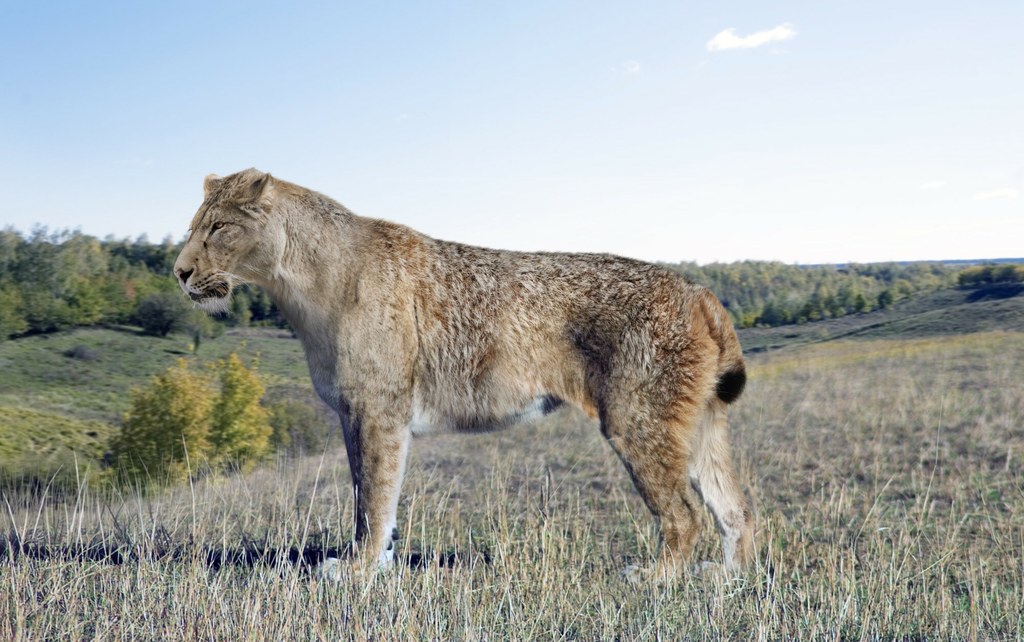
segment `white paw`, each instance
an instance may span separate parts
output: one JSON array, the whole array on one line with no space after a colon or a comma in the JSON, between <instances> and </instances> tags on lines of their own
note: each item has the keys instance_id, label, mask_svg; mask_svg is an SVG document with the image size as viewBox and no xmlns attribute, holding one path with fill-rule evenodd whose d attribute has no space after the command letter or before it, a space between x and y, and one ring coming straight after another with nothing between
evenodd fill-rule
<instances>
[{"instance_id":1,"label":"white paw","mask_svg":"<svg viewBox=\"0 0 1024 642\"><path fill-rule=\"evenodd\" d=\"M378 570L385 570L393 567L395 559L395 553L393 547L389 547L388 549L381 552L378 556L377 565Z\"/></svg>"}]
</instances>

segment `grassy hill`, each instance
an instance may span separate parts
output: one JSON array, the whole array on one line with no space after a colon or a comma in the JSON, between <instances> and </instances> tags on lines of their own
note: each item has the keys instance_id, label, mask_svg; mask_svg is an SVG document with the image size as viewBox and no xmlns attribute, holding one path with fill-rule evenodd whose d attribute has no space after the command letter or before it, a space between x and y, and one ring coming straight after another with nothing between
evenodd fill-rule
<instances>
[{"instance_id":1,"label":"grassy hill","mask_svg":"<svg viewBox=\"0 0 1024 642\"><path fill-rule=\"evenodd\" d=\"M192 339L181 336L158 338L143 335L132 327L78 329L67 332L32 336L0 343L0 474L49 473L62 466L84 465L101 459L129 407L131 388L145 385L149 379L185 357L200 365L220 359L234 351L248 363L256 362L270 398L290 397L315 401L300 344L287 332L276 330L236 330L202 343L198 353L192 351Z\"/></svg>"},{"instance_id":2,"label":"grassy hill","mask_svg":"<svg viewBox=\"0 0 1024 642\"><path fill-rule=\"evenodd\" d=\"M905 338L909 339L930 337L962 335L972 333L994 331L1024 332L1024 284L996 285L974 289L949 289L919 294L899 303L888 309L798 325L744 329L739 332L745 352L750 353L839 339Z\"/></svg>"},{"instance_id":3,"label":"grassy hill","mask_svg":"<svg viewBox=\"0 0 1024 642\"><path fill-rule=\"evenodd\" d=\"M0 472L15 473L34 470L45 472L101 459L130 402L129 391L184 357L200 364L220 359L233 350L249 362L256 360L269 397L306 399L324 409L313 394L300 344L286 331L267 329L239 329L203 342L197 354L191 351L191 337L154 338L127 327L81 329L60 333L37 335L0 343ZM1024 332L1024 286L1016 285L967 290L944 290L912 297L888 310L801 325L741 330L740 337L748 354L839 339L914 338L957 335L995 330Z\"/></svg>"}]
</instances>

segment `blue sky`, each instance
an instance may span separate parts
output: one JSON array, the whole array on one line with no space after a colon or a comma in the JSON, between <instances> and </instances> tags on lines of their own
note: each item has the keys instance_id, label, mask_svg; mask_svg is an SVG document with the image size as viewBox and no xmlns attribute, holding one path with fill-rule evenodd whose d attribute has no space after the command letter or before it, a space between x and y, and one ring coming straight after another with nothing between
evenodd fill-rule
<instances>
[{"instance_id":1,"label":"blue sky","mask_svg":"<svg viewBox=\"0 0 1024 642\"><path fill-rule=\"evenodd\" d=\"M330 195L360 213L406 224L439 238L523 250L605 251L653 260L706 262L760 259L800 263L1024 256L1024 1L984 2L484 2L172 3L7 3L0 30L0 223L27 232L35 223L102 236L180 238L199 203L203 176L255 166Z\"/></svg>"}]
</instances>

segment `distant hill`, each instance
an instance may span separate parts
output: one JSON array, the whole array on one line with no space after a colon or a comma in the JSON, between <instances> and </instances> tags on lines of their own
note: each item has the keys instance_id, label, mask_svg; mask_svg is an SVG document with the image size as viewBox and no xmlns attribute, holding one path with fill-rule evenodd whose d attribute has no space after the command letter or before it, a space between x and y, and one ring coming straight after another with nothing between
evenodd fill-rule
<instances>
[{"instance_id":1,"label":"distant hill","mask_svg":"<svg viewBox=\"0 0 1024 642\"><path fill-rule=\"evenodd\" d=\"M950 266L970 266L996 264L1024 264L1024 258L996 258L994 259L966 259L948 260L926 261L923 263L937 263ZM907 265L914 262L897 262L902 265Z\"/></svg>"},{"instance_id":2,"label":"distant hill","mask_svg":"<svg viewBox=\"0 0 1024 642\"><path fill-rule=\"evenodd\" d=\"M963 267L985 265L1024 264L1024 258L993 258L989 259L958 259L936 260L896 261L885 262L885 263L899 266L924 265L935 265L955 267ZM838 263L834 264L800 264L805 267L825 267L846 268L852 265L860 265L849 263Z\"/></svg>"},{"instance_id":3,"label":"distant hill","mask_svg":"<svg viewBox=\"0 0 1024 642\"><path fill-rule=\"evenodd\" d=\"M137 326L152 334L165 334L171 330L211 337L228 327L267 326L286 327L286 322L267 293L256 285L234 290L230 313L216 322L191 308L181 293L171 270L181 246L170 241L153 245L143 238L135 240L98 239L76 232L49 232L43 227L25 236L10 228L0 230L0 341L86 327ZM774 261L745 261L699 265L690 261L663 265L713 290L739 327L779 326L808 323L881 309L917 294L965 284L965 275L988 282L1024 282L1024 260L1002 258L981 260L957 260L828 265L792 265Z\"/></svg>"},{"instance_id":4,"label":"distant hill","mask_svg":"<svg viewBox=\"0 0 1024 642\"><path fill-rule=\"evenodd\" d=\"M816 322L767 328L749 328L738 331L746 353L754 353L795 345L815 343L843 338L861 339L878 338L916 338L990 331L1007 331L1024 332L1024 284L998 284L974 289L948 289L914 295L887 309Z\"/></svg>"}]
</instances>

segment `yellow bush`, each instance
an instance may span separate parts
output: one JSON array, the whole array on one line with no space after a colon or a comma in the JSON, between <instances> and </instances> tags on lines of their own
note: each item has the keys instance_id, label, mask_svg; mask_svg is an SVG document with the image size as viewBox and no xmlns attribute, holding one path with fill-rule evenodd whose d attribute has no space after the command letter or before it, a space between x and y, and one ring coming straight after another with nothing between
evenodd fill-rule
<instances>
[{"instance_id":1,"label":"yellow bush","mask_svg":"<svg viewBox=\"0 0 1024 642\"><path fill-rule=\"evenodd\" d=\"M124 419L122 431L114 446L120 473L130 479L146 483L150 482L177 481L185 478L189 470L198 470L203 466L210 451L209 431L215 393L207 377L191 371L185 359L179 359L177 364L154 378L147 388L132 390L132 405Z\"/></svg>"},{"instance_id":2,"label":"yellow bush","mask_svg":"<svg viewBox=\"0 0 1024 642\"><path fill-rule=\"evenodd\" d=\"M270 451L271 429L268 412L260 403L265 390L255 370L247 369L235 353L213 364L207 373L193 372L185 358L154 379L147 388L132 391L132 406L125 416L121 433L113 445L120 477L142 485L179 481L213 467L236 469L247 466Z\"/></svg>"},{"instance_id":3,"label":"yellow bush","mask_svg":"<svg viewBox=\"0 0 1024 642\"><path fill-rule=\"evenodd\" d=\"M255 369L248 370L236 354L232 353L214 366L220 382L220 394L214 404L210 429L210 439L214 459L219 464L233 467L244 466L269 452L272 429L269 419L269 412L260 404L265 391Z\"/></svg>"}]
</instances>

